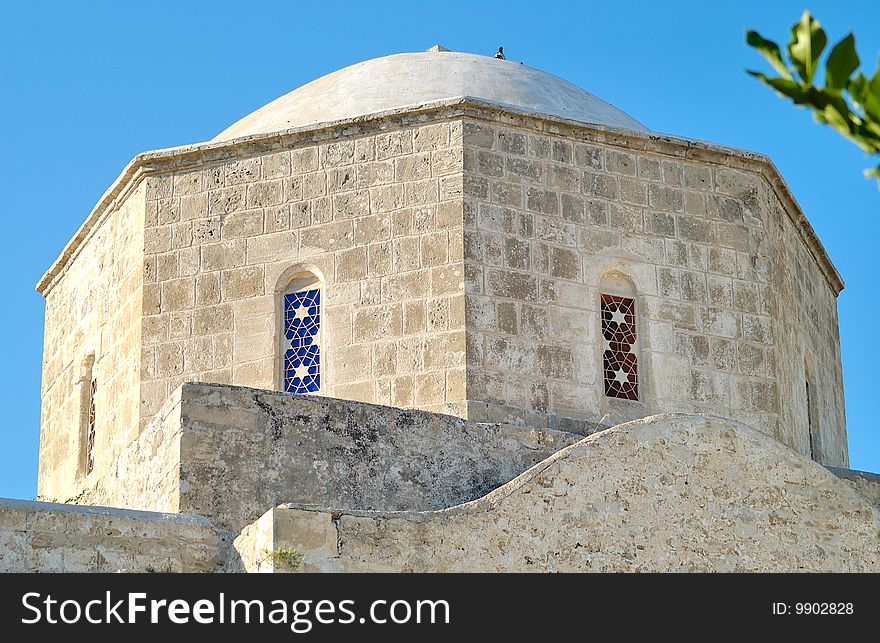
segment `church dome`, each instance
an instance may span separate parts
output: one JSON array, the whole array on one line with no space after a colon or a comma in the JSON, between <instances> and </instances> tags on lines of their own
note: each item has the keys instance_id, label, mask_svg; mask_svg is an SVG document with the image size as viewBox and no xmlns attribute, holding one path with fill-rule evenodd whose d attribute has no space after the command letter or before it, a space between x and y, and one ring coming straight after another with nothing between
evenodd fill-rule
<instances>
[{"instance_id":1,"label":"church dome","mask_svg":"<svg viewBox=\"0 0 880 643\"><path fill-rule=\"evenodd\" d=\"M245 136L264 134L320 123L324 123L460 97L472 98L498 105L588 123L644 132L650 131L624 112L567 81L519 62L478 55L447 51L439 46L426 52L397 54L361 62L317 79L271 102L238 121L214 138L215 143Z\"/></svg>"}]
</instances>

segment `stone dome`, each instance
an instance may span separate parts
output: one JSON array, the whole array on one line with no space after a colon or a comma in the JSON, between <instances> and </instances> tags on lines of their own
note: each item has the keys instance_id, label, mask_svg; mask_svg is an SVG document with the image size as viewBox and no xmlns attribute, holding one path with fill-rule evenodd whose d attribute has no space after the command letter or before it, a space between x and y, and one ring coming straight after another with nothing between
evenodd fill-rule
<instances>
[{"instance_id":1,"label":"stone dome","mask_svg":"<svg viewBox=\"0 0 880 643\"><path fill-rule=\"evenodd\" d=\"M460 97L474 98L500 106L541 113L581 122L644 132L650 131L626 113L565 80L515 61L449 51L437 46L426 52L397 54L369 60L342 69L313 81L271 102L240 120L215 137L212 141L223 141L245 136L265 134L308 125L335 121Z\"/></svg>"}]
</instances>

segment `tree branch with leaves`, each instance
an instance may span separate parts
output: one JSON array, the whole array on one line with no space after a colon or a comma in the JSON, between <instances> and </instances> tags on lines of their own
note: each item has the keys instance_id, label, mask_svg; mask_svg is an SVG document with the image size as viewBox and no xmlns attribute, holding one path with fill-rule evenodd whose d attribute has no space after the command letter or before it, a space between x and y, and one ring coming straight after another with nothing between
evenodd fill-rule
<instances>
[{"instance_id":1,"label":"tree branch with leaves","mask_svg":"<svg viewBox=\"0 0 880 643\"><path fill-rule=\"evenodd\" d=\"M746 42L764 56L778 73L780 77L769 77L761 72L750 70L746 71L772 88L781 96L791 99L794 104L809 108L817 121L831 126L870 155L880 156L880 64L871 78L857 71L861 64L855 46L855 37L851 32L832 48L825 62L825 84L823 88L813 83L819 66L820 57L827 44L827 36L818 21L807 10L791 30L791 38L787 48L788 62L777 43L762 37L757 31L747 31ZM876 167L865 170L865 176L876 177L880 188L880 162Z\"/></svg>"}]
</instances>

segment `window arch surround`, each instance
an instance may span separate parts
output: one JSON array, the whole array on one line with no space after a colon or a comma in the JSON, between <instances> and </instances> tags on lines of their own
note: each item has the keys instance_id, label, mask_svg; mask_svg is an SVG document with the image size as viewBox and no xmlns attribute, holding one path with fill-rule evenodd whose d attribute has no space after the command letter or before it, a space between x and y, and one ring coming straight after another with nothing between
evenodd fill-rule
<instances>
[{"instance_id":1,"label":"window arch surround","mask_svg":"<svg viewBox=\"0 0 880 643\"><path fill-rule=\"evenodd\" d=\"M325 365L322 337L323 308L325 304L325 282L321 270L309 265L295 265L284 271L278 279L274 293L276 317L276 328L274 346L274 353L276 357L276 389L289 393L300 394L317 393L325 388L323 380Z\"/></svg>"},{"instance_id":2,"label":"window arch surround","mask_svg":"<svg viewBox=\"0 0 880 643\"><path fill-rule=\"evenodd\" d=\"M77 476L82 478L91 474L95 466L96 441L97 437L96 430L97 417L96 412L97 382L95 353L90 350L81 362L78 385L79 389L80 403L79 442L77 468Z\"/></svg>"}]
</instances>

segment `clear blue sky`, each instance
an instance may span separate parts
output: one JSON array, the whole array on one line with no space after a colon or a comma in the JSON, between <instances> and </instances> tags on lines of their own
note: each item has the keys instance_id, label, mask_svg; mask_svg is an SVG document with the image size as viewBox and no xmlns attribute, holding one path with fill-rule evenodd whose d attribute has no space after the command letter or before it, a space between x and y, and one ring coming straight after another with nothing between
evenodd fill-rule
<instances>
[{"instance_id":1,"label":"clear blue sky","mask_svg":"<svg viewBox=\"0 0 880 643\"><path fill-rule=\"evenodd\" d=\"M43 314L45 305L33 286L128 161L142 151L208 140L235 120L305 82L355 62L392 53L423 50L439 42L455 50L491 54L502 44L508 57L564 77L623 109L652 129L763 152L773 157L848 285L839 300L851 465L880 472L880 434L876 420L878 341L873 339L880 296L875 247L880 236L880 192L860 174L869 163L858 149L775 96L744 73L746 67L768 68L744 43L744 31L751 27L776 40L787 40L787 30L807 5L835 40L854 29L860 54L874 72L880 40L876 0L701 2L429 2L292 2L154 1L149 3L0 1L0 188L3 230L0 255L6 286L2 318L2 445L0 449L0 496L30 498L36 494Z\"/></svg>"}]
</instances>

